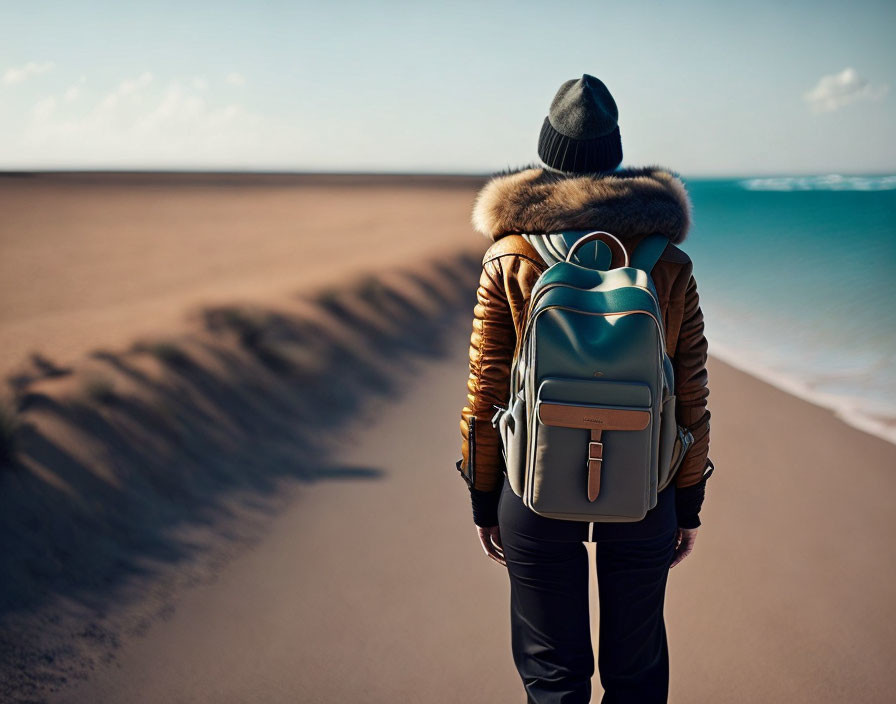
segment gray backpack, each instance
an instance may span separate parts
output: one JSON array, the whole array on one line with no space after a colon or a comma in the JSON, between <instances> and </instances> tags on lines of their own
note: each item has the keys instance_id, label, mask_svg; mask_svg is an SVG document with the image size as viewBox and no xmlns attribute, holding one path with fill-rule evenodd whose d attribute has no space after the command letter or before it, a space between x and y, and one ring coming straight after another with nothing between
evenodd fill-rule
<instances>
[{"instance_id":1,"label":"gray backpack","mask_svg":"<svg viewBox=\"0 0 896 704\"><path fill-rule=\"evenodd\" d=\"M625 522L641 520L656 503L657 493L669 485L693 440L689 432L676 424L673 368L665 349L663 317L650 273L669 241L662 235L647 235L629 257L621 241L607 232L569 231L551 235L523 235L549 265L533 287L524 325L512 363L507 407L498 408L492 420L500 435L509 484L526 506L544 517L591 522Z\"/></svg>"}]
</instances>

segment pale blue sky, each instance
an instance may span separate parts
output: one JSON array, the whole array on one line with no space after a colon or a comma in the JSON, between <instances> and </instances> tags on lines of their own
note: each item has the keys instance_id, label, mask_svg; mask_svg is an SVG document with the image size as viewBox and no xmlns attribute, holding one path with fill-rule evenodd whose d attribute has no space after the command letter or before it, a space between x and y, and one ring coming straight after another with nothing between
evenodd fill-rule
<instances>
[{"instance_id":1,"label":"pale blue sky","mask_svg":"<svg viewBox=\"0 0 896 704\"><path fill-rule=\"evenodd\" d=\"M896 16L893 2L728 2L689 0L673 2L344 2L331 4L294 2L29 2L0 2L0 168L161 168L488 172L534 161L538 132L554 92L563 81L589 72L605 81L619 104L625 165L659 163L688 175L896 172L896 51L892 37Z\"/></svg>"}]
</instances>

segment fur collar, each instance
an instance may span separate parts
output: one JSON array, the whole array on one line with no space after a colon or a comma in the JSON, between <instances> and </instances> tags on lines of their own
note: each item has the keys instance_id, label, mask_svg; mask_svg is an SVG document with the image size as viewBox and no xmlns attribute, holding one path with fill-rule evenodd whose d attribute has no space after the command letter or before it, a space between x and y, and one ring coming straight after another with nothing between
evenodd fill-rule
<instances>
[{"instance_id":1,"label":"fur collar","mask_svg":"<svg viewBox=\"0 0 896 704\"><path fill-rule=\"evenodd\" d=\"M477 196L472 215L472 222L476 230L493 240L512 233L538 233L555 232L567 229L604 229L616 235L631 236L658 232L666 235L675 245L685 240L690 224L691 204L683 183L673 172L657 166L621 169L612 173L570 176L540 167L532 167L500 174L490 179Z\"/></svg>"}]
</instances>

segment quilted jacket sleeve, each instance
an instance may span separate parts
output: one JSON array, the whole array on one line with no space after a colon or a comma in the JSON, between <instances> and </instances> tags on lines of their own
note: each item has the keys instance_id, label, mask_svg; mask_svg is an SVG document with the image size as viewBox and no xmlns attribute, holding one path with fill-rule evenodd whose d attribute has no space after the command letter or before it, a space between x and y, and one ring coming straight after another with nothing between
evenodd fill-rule
<instances>
[{"instance_id":1,"label":"quilted jacket sleeve","mask_svg":"<svg viewBox=\"0 0 896 704\"><path fill-rule=\"evenodd\" d=\"M506 406L509 389L509 377L516 340L516 332L511 307L508 301L500 259L494 259L484 262L477 290L469 352L469 375L467 385L467 402L461 413L462 457L456 465L470 487L479 491L494 492L500 488L503 478L503 457L498 433L491 423L497 405Z\"/></svg>"},{"instance_id":2,"label":"quilted jacket sleeve","mask_svg":"<svg viewBox=\"0 0 896 704\"><path fill-rule=\"evenodd\" d=\"M681 273L688 278L684 296L683 316L675 354L672 360L674 369L677 400L676 405L678 423L691 431L694 441L677 473L675 482L677 487L687 487L701 483L705 470L711 464L708 458L710 436L709 431L710 412L707 407L708 387L708 376L706 367L708 346L704 333L704 320L700 305L696 281L691 271L692 267L688 266Z\"/></svg>"}]
</instances>

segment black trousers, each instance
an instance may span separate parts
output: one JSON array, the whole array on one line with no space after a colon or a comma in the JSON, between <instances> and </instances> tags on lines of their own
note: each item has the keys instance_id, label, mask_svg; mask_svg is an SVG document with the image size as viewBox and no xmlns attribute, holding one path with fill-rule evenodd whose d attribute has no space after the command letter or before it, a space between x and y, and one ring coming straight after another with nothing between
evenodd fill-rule
<instances>
[{"instance_id":1,"label":"black trousers","mask_svg":"<svg viewBox=\"0 0 896 704\"><path fill-rule=\"evenodd\" d=\"M659 493L656 506L640 521L629 523L593 523L570 521L542 517L527 508L511 489L506 478L499 503L499 524L511 587L511 641L513 658L531 704L569 704L590 702L594 661L589 622L588 578L589 565L584 541L594 539L600 615L598 669L604 693L602 704L667 702L669 680L669 658L663 610L667 577L677 538L674 484Z\"/></svg>"}]
</instances>

